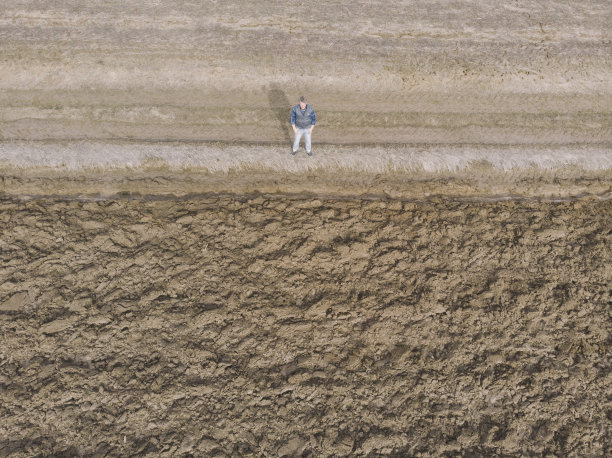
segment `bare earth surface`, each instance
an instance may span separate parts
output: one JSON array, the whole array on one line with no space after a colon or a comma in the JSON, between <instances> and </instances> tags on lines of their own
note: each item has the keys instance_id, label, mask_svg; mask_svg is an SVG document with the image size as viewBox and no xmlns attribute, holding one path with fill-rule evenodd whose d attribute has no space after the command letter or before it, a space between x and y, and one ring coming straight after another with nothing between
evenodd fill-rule
<instances>
[{"instance_id":1,"label":"bare earth surface","mask_svg":"<svg viewBox=\"0 0 612 458\"><path fill-rule=\"evenodd\" d=\"M607 0L576 2L523 0L502 4L495 0L465 1L330 1L315 5L293 0L208 1L204 2L113 0L88 4L78 0L3 0L0 15L0 139L69 139L73 138L248 141L280 143L289 141L289 111L302 93L307 94L320 119L313 141L321 143L591 143L612 142L611 90L612 64L611 8Z\"/></svg>"},{"instance_id":2,"label":"bare earth surface","mask_svg":"<svg viewBox=\"0 0 612 458\"><path fill-rule=\"evenodd\" d=\"M609 1L327 1L155 1L2 0L0 7L0 456L611 456L612 335L612 9ZM290 109L304 93L317 112L312 158L290 155Z\"/></svg>"},{"instance_id":3,"label":"bare earth surface","mask_svg":"<svg viewBox=\"0 0 612 458\"><path fill-rule=\"evenodd\" d=\"M247 454L333 456L352 454L508 455L603 456L609 445L610 336L612 209L611 201L469 203L447 200L415 202L270 198L211 197L202 200L70 202L47 199L2 202L2 296L11 297L0 306L2 452L132 455L136 453L214 455Z\"/></svg>"}]
</instances>

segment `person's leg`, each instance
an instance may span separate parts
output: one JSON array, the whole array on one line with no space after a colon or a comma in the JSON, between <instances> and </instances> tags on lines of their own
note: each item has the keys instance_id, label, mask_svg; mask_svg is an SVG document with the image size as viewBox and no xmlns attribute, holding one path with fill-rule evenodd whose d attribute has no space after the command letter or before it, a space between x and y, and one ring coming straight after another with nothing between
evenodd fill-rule
<instances>
[{"instance_id":1,"label":"person's leg","mask_svg":"<svg viewBox=\"0 0 612 458\"><path fill-rule=\"evenodd\" d=\"M296 154L294 153L298 150L300 141L301 138L303 133L302 129L299 129L299 127L295 133L295 134L293 146L293 153Z\"/></svg>"},{"instance_id":2,"label":"person's leg","mask_svg":"<svg viewBox=\"0 0 612 458\"><path fill-rule=\"evenodd\" d=\"M309 155L311 154L311 132L308 128L305 133L305 138L306 150Z\"/></svg>"}]
</instances>

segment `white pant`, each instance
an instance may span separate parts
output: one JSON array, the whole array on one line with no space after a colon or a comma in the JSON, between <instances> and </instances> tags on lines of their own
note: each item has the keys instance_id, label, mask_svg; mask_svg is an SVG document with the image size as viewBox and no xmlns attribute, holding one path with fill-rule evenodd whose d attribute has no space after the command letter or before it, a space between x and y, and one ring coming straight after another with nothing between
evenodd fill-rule
<instances>
[{"instance_id":1,"label":"white pant","mask_svg":"<svg viewBox=\"0 0 612 458\"><path fill-rule=\"evenodd\" d=\"M298 150L300 141L303 134L305 137L305 144L306 150L309 154L311 151L311 135L310 128L297 128L297 132L295 132L295 136L293 146L293 151L294 153Z\"/></svg>"}]
</instances>

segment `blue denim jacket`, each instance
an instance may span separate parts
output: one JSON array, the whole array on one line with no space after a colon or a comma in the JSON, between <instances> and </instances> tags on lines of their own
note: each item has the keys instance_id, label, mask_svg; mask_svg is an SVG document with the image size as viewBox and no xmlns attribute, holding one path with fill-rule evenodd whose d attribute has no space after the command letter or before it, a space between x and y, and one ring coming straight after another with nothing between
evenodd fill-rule
<instances>
[{"instance_id":1,"label":"blue denim jacket","mask_svg":"<svg viewBox=\"0 0 612 458\"><path fill-rule=\"evenodd\" d=\"M307 109L301 110L301 109L298 104L293 107L291 114L291 125L295 124L296 110L299 109L303 112L302 113ZM314 108L310 107L312 108L311 117L312 125L315 125L316 121L316 117L315 115Z\"/></svg>"}]
</instances>

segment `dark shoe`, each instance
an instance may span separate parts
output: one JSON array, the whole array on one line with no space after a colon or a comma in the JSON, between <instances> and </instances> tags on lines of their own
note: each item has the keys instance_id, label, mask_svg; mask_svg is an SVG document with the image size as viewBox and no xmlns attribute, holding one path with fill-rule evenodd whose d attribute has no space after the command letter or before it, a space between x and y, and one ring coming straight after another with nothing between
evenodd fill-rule
<instances>
[{"instance_id":1,"label":"dark shoe","mask_svg":"<svg viewBox=\"0 0 612 458\"><path fill-rule=\"evenodd\" d=\"M312 152L307 152L307 154L310 158L312 156Z\"/></svg>"},{"instance_id":2,"label":"dark shoe","mask_svg":"<svg viewBox=\"0 0 612 458\"><path fill-rule=\"evenodd\" d=\"M292 150L291 155L294 156L295 156L296 153L297 152Z\"/></svg>"}]
</instances>

